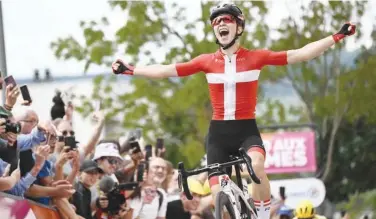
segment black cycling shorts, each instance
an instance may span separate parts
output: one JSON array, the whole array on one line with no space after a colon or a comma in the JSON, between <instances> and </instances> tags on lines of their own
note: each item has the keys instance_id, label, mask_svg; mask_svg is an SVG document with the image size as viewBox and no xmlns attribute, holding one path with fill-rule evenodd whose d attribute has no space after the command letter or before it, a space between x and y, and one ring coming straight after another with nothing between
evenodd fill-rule
<instances>
[{"instance_id":1,"label":"black cycling shorts","mask_svg":"<svg viewBox=\"0 0 376 219\"><path fill-rule=\"evenodd\" d=\"M230 161L230 155L239 156L239 148L242 147L247 151L252 147L256 147L254 149L261 150L265 156L265 150L255 119L250 119L246 120L213 120L211 121L206 141L207 165L218 163L222 163ZM222 173L209 172L209 176L217 175ZM226 173L231 176L231 168L227 168Z\"/></svg>"}]
</instances>

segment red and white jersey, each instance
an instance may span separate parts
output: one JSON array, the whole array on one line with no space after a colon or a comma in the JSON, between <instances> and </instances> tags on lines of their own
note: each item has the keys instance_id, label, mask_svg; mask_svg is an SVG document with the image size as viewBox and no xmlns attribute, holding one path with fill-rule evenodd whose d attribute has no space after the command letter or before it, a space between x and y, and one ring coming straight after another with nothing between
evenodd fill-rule
<instances>
[{"instance_id":1,"label":"red and white jersey","mask_svg":"<svg viewBox=\"0 0 376 219\"><path fill-rule=\"evenodd\" d=\"M262 67L269 65L287 65L287 52L275 52L267 50L249 50L241 48L230 57L224 54L219 50L214 53L201 55L188 62L175 64L177 72L180 77L194 74L200 72L204 72L208 83L213 112L212 120L231 120L254 119L257 99L258 80Z\"/></svg>"}]
</instances>

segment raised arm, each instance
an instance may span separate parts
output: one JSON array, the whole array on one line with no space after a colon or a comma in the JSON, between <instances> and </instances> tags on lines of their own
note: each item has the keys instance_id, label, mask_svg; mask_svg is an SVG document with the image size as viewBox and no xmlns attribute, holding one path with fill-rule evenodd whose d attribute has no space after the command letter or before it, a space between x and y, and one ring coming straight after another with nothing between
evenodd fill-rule
<instances>
[{"instance_id":1,"label":"raised arm","mask_svg":"<svg viewBox=\"0 0 376 219\"><path fill-rule=\"evenodd\" d=\"M311 60L319 56L329 48L336 43L347 36L353 35L355 32L356 26L346 22L337 34L332 35L320 40L310 43L299 49L277 52L266 50L259 50L258 52L261 58L262 66L267 65L284 65L297 63Z\"/></svg>"},{"instance_id":2,"label":"raised arm","mask_svg":"<svg viewBox=\"0 0 376 219\"><path fill-rule=\"evenodd\" d=\"M134 68L134 75L147 76L145 77L154 78L158 78L177 77L178 75L176 70L176 66L175 64L171 64L169 65L155 65L143 66L139 66Z\"/></svg>"},{"instance_id":3,"label":"raised arm","mask_svg":"<svg viewBox=\"0 0 376 219\"><path fill-rule=\"evenodd\" d=\"M320 40L310 43L303 47L299 49L293 50L288 50L287 53L287 60L288 64L292 64L300 62L307 61L311 60L319 56L329 48L339 41L347 36L353 35L355 33L356 27L356 26L350 23L345 23L342 27L340 31L336 34L332 35Z\"/></svg>"},{"instance_id":4,"label":"raised arm","mask_svg":"<svg viewBox=\"0 0 376 219\"><path fill-rule=\"evenodd\" d=\"M137 66L135 67L125 63L119 59L112 64L113 73L118 74L133 75L137 75L144 76L150 78L158 78L179 77L186 76L194 74L204 70L202 68L202 63L204 60L204 56L202 55L195 58L188 62L175 64L165 65L159 65Z\"/></svg>"}]
</instances>

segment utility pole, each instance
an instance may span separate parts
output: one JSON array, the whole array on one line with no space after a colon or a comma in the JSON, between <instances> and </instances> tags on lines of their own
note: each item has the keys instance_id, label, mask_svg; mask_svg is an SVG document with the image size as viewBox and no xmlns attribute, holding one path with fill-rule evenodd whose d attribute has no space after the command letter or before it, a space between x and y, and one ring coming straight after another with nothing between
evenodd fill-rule
<instances>
[{"instance_id":1,"label":"utility pole","mask_svg":"<svg viewBox=\"0 0 376 219\"><path fill-rule=\"evenodd\" d=\"M3 18L2 1L0 0L0 67L1 77L4 79L7 75L6 57L5 44L4 33L3 22ZM5 102L5 90L6 90L5 86L3 86L2 91L2 99L3 105Z\"/></svg>"}]
</instances>

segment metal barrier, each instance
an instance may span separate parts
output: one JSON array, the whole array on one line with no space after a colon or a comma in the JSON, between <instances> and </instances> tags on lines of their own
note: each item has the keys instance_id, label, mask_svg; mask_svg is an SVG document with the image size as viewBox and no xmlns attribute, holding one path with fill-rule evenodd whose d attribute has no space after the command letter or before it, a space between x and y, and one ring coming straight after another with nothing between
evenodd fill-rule
<instances>
[{"instance_id":1,"label":"metal barrier","mask_svg":"<svg viewBox=\"0 0 376 219\"><path fill-rule=\"evenodd\" d=\"M60 215L56 209L50 206L46 206L36 202L29 200L23 198L18 196L14 196L6 193L0 192L0 217L3 219L10 219L14 218L21 219L61 219Z\"/></svg>"}]
</instances>

